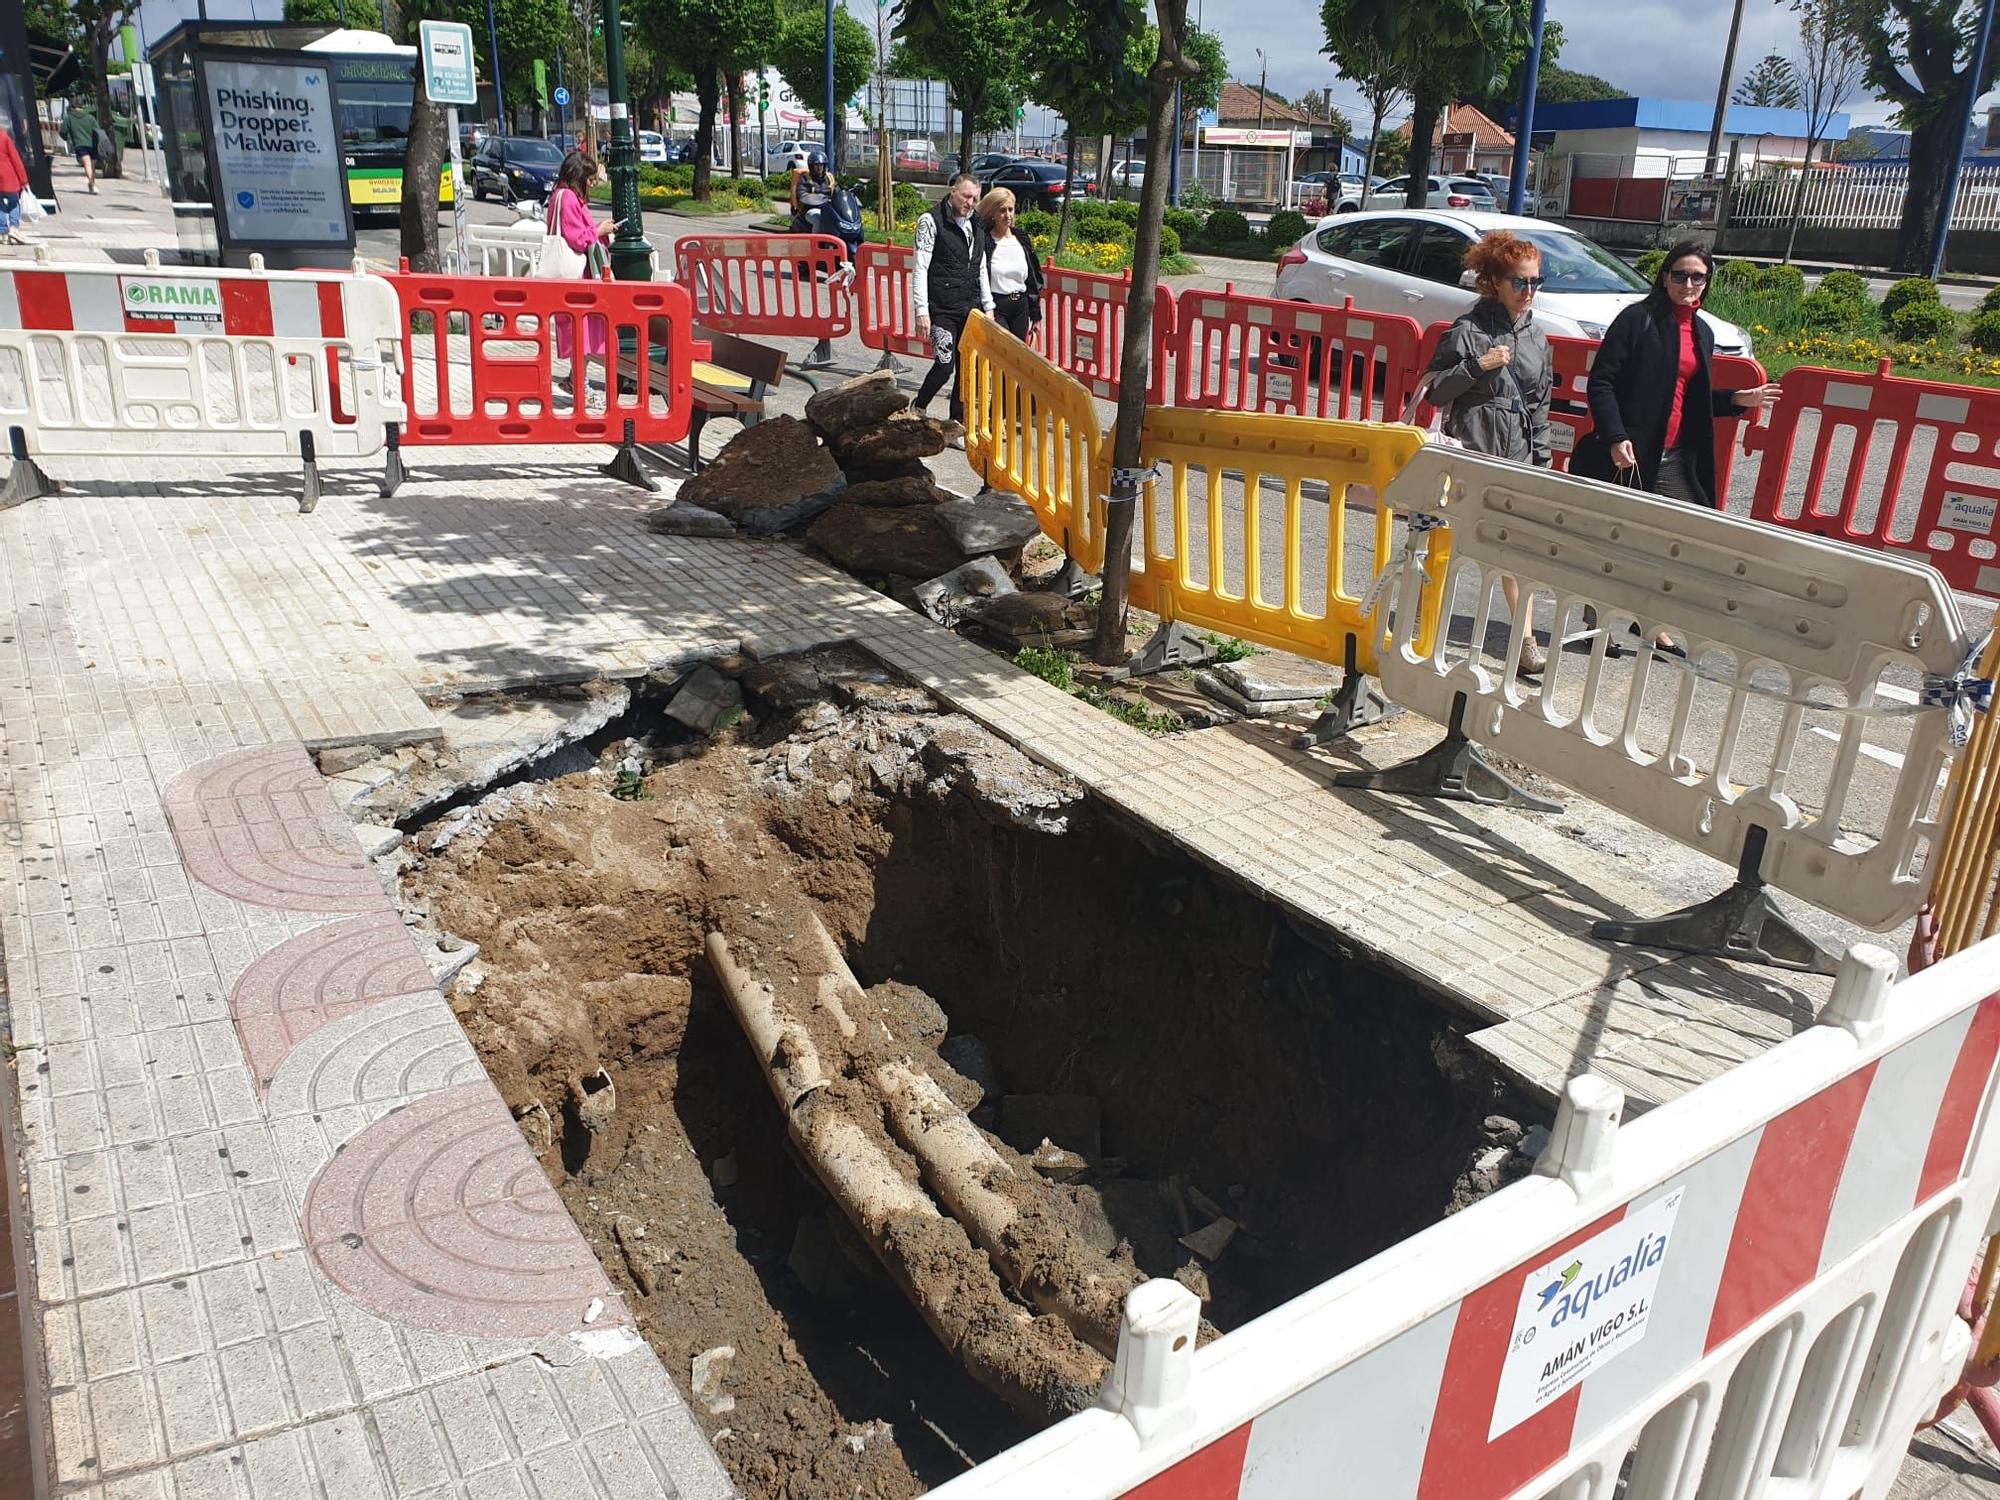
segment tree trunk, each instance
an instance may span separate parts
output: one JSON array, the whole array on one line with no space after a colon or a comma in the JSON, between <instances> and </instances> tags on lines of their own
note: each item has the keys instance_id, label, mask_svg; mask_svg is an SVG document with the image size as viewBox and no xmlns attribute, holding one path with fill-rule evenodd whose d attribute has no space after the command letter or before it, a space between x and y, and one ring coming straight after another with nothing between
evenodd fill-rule
<instances>
[{"instance_id":1,"label":"tree trunk","mask_svg":"<svg viewBox=\"0 0 2000 1500\"><path fill-rule=\"evenodd\" d=\"M1066 136L1066 175L1063 202L1053 254L1059 256L1063 251L1070 219L1073 196L1069 189L1069 181L1074 178L1077 152L1076 138L1072 129Z\"/></svg>"},{"instance_id":2,"label":"tree trunk","mask_svg":"<svg viewBox=\"0 0 2000 1500\"><path fill-rule=\"evenodd\" d=\"M1378 94L1373 100L1373 122L1369 138L1363 175L1361 206L1366 207L1366 197L1372 190L1372 180L1374 176L1378 147L1388 100L1387 94Z\"/></svg>"},{"instance_id":3,"label":"tree trunk","mask_svg":"<svg viewBox=\"0 0 2000 1500\"><path fill-rule=\"evenodd\" d=\"M719 93L717 74L713 68L697 69L696 88L699 112L695 140L693 195L695 201L706 203L711 199L711 161Z\"/></svg>"},{"instance_id":4,"label":"tree trunk","mask_svg":"<svg viewBox=\"0 0 2000 1500\"><path fill-rule=\"evenodd\" d=\"M741 74L732 70L728 75L727 84L730 107L730 156L731 176L740 179L742 175L743 128L744 98Z\"/></svg>"},{"instance_id":5,"label":"tree trunk","mask_svg":"<svg viewBox=\"0 0 2000 1500\"><path fill-rule=\"evenodd\" d=\"M403 169L400 224L400 252L412 271L434 274L440 271L438 185L447 150L445 113L419 89L413 100ZM471 268L461 266L459 274L471 274Z\"/></svg>"},{"instance_id":6,"label":"tree trunk","mask_svg":"<svg viewBox=\"0 0 2000 1500\"><path fill-rule=\"evenodd\" d=\"M108 54L110 34L108 29L91 37L91 59L97 96L95 113L104 139L110 142L110 152L96 163L97 176L113 179L122 177L121 162L123 144L114 125L112 95L109 87Z\"/></svg>"},{"instance_id":7,"label":"tree trunk","mask_svg":"<svg viewBox=\"0 0 2000 1500\"><path fill-rule=\"evenodd\" d=\"M1934 247L1947 228L1943 221L1944 198L1955 166L1963 109L1960 97L1962 82L1927 120L1912 131L1910 142L1908 188L1891 269L1899 273L1922 276L1928 273Z\"/></svg>"},{"instance_id":8,"label":"tree trunk","mask_svg":"<svg viewBox=\"0 0 2000 1500\"><path fill-rule=\"evenodd\" d=\"M958 171L962 173L969 171L973 153L974 108L971 100L965 100L961 105L961 127L958 157Z\"/></svg>"},{"instance_id":9,"label":"tree trunk","mask_svg":"<svg viewBox=\"0 0 2000 1500\"><path fill-rule=\"evenodd\" d=\"M1131 542L1141 489L1139 472L1144 418L1151 379L1151 330L1169 173L1166 152L1173 146L1173 98L1176 85L1200 71L1179 51L1185 32L1185 0L1155 0L1161 48L1149 76L1148 146L1120 362L1120 391L1113 433L1113 477L1107 505L1102 590L1093 654L1099 664L1120 665L1127 659L1127 623Z\"/></svg>"},{"instance_id":10,"label":"tree trunk","mask_svg":"<svg viewBox=\"0 0 2000 1500\"><path fill-rule=\"evenodd\" d=\"M1420 88L1412 94L1411 138L1405 166L1409 179L1405 205L1413 210L1425 208L1431 169L1433 143L1442 103L1428 90Z\"/></svg>"}]
</instances>

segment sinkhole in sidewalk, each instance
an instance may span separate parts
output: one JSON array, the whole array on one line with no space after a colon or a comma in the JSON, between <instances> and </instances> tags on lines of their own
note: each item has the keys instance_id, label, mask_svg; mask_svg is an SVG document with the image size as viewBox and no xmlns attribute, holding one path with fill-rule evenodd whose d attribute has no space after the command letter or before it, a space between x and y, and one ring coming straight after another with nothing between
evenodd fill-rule
<instances>
[{"instance_id":1,"label":"sinkhole in sidewalk","mask_svg":"<svg viewBox=\"0 0 2000 1500\"><path fill-rule=\"evenodd\" d=\"M1224 1333L1438 1219L1526 1163L1506 1149L1530 1117L1475 1060L1445 1008L1407 982L1312 940L1273 906L1116 817L1083 791L855 652L832 651L739 670L744 708L703 739L663 714L679 683L656 684L550 779L530 772L411 831L402 872L405 907L480 947L451 1001L525 1135L744 1493L777 1496L920 1494L1090 1398L1121 1292L1140 1276L1176 1276L1205 1298L1207 1322Z\"/></svg>"}]
</instances>

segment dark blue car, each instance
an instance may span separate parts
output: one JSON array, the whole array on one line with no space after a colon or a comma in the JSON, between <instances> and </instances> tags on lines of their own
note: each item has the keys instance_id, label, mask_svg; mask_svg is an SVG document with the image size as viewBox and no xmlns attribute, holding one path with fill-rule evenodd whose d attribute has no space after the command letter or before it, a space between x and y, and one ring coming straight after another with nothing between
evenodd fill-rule
<instances>
[{"instance_id":1,"label":"dark blue car","mask_svg":"<svg viewBox=\"0 0 2000 1500\"><path fill-rule=\"evenodd\" d=\"M562 148L553 142L536 137L485 137L473 159L470 173L474 199L484 201L491 195L511 204L519 200L544 200L551 194L564 154Z\"/></svg>"}]
</instances>

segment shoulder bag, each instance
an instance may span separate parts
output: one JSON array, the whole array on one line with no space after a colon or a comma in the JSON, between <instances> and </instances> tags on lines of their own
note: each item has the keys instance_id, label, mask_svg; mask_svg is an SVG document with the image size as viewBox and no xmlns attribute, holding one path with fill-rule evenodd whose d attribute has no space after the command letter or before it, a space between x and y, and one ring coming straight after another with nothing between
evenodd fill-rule
<instances>
[{"instance_id":1,"label":"shoulder bag","mask_svg":"<svg viewBox=\"0 0 2000 1500\"><path fill-rule=\"evenodd\" d=\"M587 268L587 256L574 249L560 233L560 195L563 189L551 193L545 208L544 233L537 260L535 275L541 279L583 279Z\"/></svg>"}]
</instances>

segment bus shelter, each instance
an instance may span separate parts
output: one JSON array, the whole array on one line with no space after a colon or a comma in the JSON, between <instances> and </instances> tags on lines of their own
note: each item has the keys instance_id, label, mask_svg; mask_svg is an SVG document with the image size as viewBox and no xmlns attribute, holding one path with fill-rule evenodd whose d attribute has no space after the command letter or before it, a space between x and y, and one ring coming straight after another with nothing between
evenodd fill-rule
<instances>
[{"instance_id":1,"label":"bus shelter","mask_svg":"<svg viewBox=\"0 0 2000 1500\"><path fill-rule=\"evenodd\" d=\"M243 265L254 252L275 268L346 264L352 257L356 215L400 212L403 169L416 84L417 50L377 33L311 24L190 21L171 30L148 52L155 76L169 188L181 256L197 263ZM440 192L449 199L448 175Z\"/></svg>"}]
</instances>

